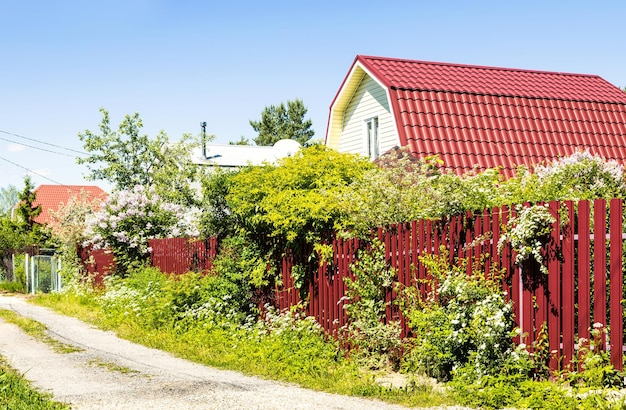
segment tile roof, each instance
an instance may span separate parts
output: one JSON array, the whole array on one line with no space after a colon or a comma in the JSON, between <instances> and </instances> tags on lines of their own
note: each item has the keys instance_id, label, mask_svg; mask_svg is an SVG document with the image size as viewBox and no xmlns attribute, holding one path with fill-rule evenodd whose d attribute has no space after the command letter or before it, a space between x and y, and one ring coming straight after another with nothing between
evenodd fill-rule
<instances>
[{"instance_id":1,"label":"tile roof","mask_svg":"<svg viewBox=\"0 0 626 410\"><path fill-rule=\"evenodd\" d=\"M99 187L86 185L40 185L35 190L36 199L33 204L35 206L42 205L42 212L35 218L35 222L41 224L45 224L51 221L50 211L56 211L62 206L68 203L71 198L79 196L83 192L90 199L100 202L106 200L108 194Z\"/></svg>"},{"instance_id":2,"label":"tile roof","mask_svg":"<svg viewBox=\"0 0 626 410\"><path fill-rule=\"evenodd\" d=\"M414 153L421 157L438 154L446 166L461 174L476 167L480 169L502 166L504 173L510 175L517 165L530 165L568 155L579 149L586 148L593 154L625 164L626 156L626 92L595 75L539 71L418 61L366 56L357 56L355 63L360 63L365 70L387 88L398 127L401 145L409 145Z\"/></svg>"}]
</instances>

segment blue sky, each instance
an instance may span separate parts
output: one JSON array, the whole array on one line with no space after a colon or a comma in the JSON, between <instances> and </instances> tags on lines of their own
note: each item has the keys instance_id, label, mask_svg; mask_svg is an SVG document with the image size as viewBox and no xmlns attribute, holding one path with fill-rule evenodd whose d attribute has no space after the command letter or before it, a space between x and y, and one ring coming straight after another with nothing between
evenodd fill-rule
<instances>
[{"instance_id":1,"label":"blue sky","mask_svg":"<svg viewBox=\"0 0 626 410\"><path fill-rule=\"evenodd\" d=\"M626 86L626 1L548 1L368 1L212 1L134 0L97 2L85 1L0 1L0 188L11 184L22 188L24 175L32 171L35 184L85 184L86 167L76 165L74 157L83 148L77 134L86 129L96 131L101 120L100 107L110 111L113 126L117 126L125 114L140 113L146 134L153 136L162 129L175 141L184 133L199 134L201 121L207 121L207 133L217 135L217 144L256 136L248 121L259 119L264 107L299 98L305 101L317 138L324 139L330 103L357 54L469 64L595 74L620 87Z\"/></svg>"}]
</instances>

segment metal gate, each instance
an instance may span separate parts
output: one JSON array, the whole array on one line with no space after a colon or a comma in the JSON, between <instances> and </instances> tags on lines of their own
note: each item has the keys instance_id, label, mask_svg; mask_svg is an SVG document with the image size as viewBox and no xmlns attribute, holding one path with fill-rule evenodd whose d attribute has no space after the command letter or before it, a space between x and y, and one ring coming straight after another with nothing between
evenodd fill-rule
<instances>
[{"instance_id":1,"label":"metal gate","mask_svg":"<svg viewBox=\"0 0 626 410\"><path fill-rule=\"evenodd\" d=\"M61 276L59 270L59 262L55 256L45 255L38 255L32 256L26 255L25 266L27 281L27 289L28 293L34 294L38 292L47 293L61 290Z\"/></svg>"}]
</instances>

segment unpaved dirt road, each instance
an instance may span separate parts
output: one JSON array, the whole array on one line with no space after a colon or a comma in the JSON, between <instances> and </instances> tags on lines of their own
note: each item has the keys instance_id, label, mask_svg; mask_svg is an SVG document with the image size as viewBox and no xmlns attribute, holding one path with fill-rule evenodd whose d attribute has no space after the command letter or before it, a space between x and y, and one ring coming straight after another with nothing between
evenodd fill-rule
<instances>
[{"instance_id":1,"label":"unpaved dirt road","mask_svg":"<svg viewBox=\"0 0 626 410\"><path fill-rule=\"evenodd\" d=\"M67 353L56 353L49 346L26 335L16 326L0 320L0 355L4 356L12 367L18 370L42 390L52 393L56 400L71 404L73 409L323 409L402 409L403 407L388 405L381 402L323 393L207 367L174 357L161 351L144 347L119 338L112 333L99 330L76 319L57 314L48 309L29 304L21 297L0 295L0 308L9 310L42 323L48 328L51 336L63 343L82 348L81 352Z\"/></svg>"}]
</instances>

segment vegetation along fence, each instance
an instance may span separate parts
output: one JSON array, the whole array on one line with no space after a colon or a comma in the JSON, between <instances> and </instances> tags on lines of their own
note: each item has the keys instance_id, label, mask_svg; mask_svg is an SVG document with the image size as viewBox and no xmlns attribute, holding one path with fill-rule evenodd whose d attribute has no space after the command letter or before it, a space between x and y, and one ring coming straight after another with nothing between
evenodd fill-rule
<instances>
[{"instance_id":1,"label":"vegetation along fence","mask_svg":"<svg viewBox=\"0 0 626 410\"><path fill-rule=\"evenodd\" d=\"M419 258L428 254L439 254L444 248L452 263L455 258L470 258L481 263L467 263L467 271L478 269L486 275L502 274L502 285L513 304L516 324L523 332L517 341L531 347L540 337L541 328L547 333L552 369L566 368L573 359L579 338L590 339L590 330L594 325L607 330L603 346L610 354L613 367L622 370L624 316L623 311L623 205L621 199L610 200L551 202L545 205L554 219L550 233L542 241L543 265L549 269L547 274L541 272L539 264L531 259L519 264L514 263L517 253L510 244L498 250L498 244L509 221L517 216L517 210L505 207L457 216L438 221L425 220L395 225L387 229L379 229L374 233L385 245L385 257L397 273L397 281L403 285L416 287L423 293L427 291L425 280L429 274ZM333 257L315 268L309 286L307 310L328 332L336 332L346 321L342 298L345 294L344 278L351 275L350 266L365 243L356 239L334 238L332 242ZM217 246L216 240L193 241L178 238L151 241L153 265L172 273L182 273L191 269L202 270L210 268ZM282 286L274 291L273 300L278 308L287 308L300 302L300 291L295 287L291 271L300 255L284 257L282 261ZM387 312L387 320L401 320L406 335L408 330L399 311L391 303ZM398 295L389 290L388 301L394 300Z\"/></svg>"}]
</instances>

